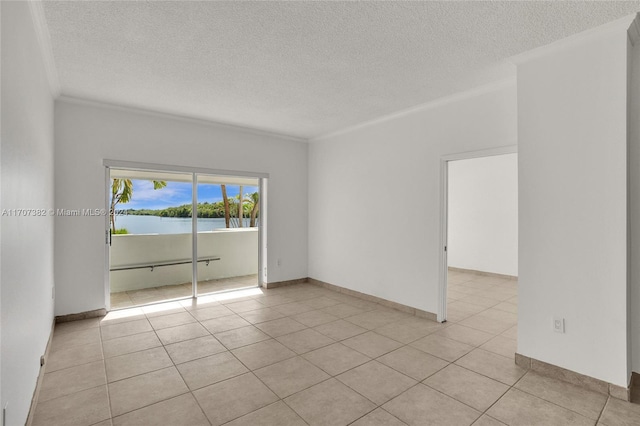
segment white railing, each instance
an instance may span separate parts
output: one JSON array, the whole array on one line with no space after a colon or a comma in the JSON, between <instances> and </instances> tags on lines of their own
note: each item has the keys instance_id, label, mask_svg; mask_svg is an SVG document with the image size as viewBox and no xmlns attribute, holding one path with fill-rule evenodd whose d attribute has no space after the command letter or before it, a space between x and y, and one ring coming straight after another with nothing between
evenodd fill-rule
<instances>
[{"instance_id":1,"label":"white railing","mask_svg":"<svg viewBox=\"0 0 640 426\"><path fill-rule=\"evenodd\" d=\"M186 260L191 259L192 234L149 234L133 235L113 235L110 251L110 281L111 293L186 283L192 282L192 265ZM232 228L198 233L198 260L198 281L258 274L258 228Z\"/></svg>"}]
</instances>

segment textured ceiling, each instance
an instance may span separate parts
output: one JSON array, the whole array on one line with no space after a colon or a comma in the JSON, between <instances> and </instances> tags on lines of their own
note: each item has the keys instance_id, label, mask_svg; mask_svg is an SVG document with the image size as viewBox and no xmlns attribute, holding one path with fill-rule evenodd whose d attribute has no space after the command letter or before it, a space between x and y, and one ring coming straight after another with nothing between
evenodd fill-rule
<instances>
[{"instance_id":1,"label":"textured ceiling","mask_svg":"<svg viewBox=\"0 0 640 426\"><path fill-rule=\"evenodd\" d=\"M44 9L63 95L97 100L222 122L309 139L511 76L514 71L506 58L639 11L640 2L311 2L188 2L68 2L46 1Z\"/></svg>"}]
</instances>

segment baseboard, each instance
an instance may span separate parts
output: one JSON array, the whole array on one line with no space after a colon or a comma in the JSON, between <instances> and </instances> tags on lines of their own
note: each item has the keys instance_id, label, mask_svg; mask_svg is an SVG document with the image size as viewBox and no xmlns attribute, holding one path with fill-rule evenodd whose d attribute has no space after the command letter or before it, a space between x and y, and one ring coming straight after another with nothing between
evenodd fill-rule
<instances>
[{"instance_id":1,"label":"baseboard","mask_svg":"<svg viewBox=\"0 0 640 426\"><path fill-rule=\"evenodd\" d=\"M640 403L640 374L636 372L632 372L631 382L630 386L631 398L631 402L638 403Z\"/></svg>"},{"instance_id":2,"label":"baseboard","mask_svg":"<svg viewBox=\"0 0 640 426\"><path fill-rule=\"evenodd\" d=\"M308 282L308 278L298 278L300 279L295 279L291 280L274 282L268 283L264 283L263 287L269 289L271 289L281 287L298 284L306 283Z\"/></svg>"},{"instance_id":3,"label":"baseboard","mask_svg":"<svg viewBox=\"0 0 640 426\"><path fill-rule=\"evenodd\" d=\"M34 390L27 419L25 426L31 426L32 424L35 413L35 409L37 405L40 391L44 377L45 367L48 360L50 350L54 332L56 322L52 320L52 324L50 334L43 357L39 371L35 389Z\"/></svg>"},{"instance_id":4,"label":"baseboard","mask_svg":"<svg viewBox=\"0 0 640 426\"><path fill-rule=\"evenodd\" d=\"M524 369L527 370L531 369L531 358L529 357L524 356L516 352L515 355L515 364Z\"/></svg>"},{"instance_id":5,"label":"baseboard","mask_svg":"<svg viewBox=\"0 0 640 426\"><path fill-rule=\"evenodd\" d=\"M541 361L516 353L516 364L523 368L528 369L542 375L558 379L588 390L611 396L611 397L626 401L631 401L631 387L626 388L616 385L551 364Z\"/></svg>"},{"instance_id":6,"label":"baseboard","mask_svg":"<svg viewBox=\"0 0 640 426\"><path fill-rule=\"evenodd\" d=\"M517 276L502 274L483 271L468 269L453 267L449 266L447 270L454 272L460 272L472 274L481 276L485 276L513 280L517 280L518 278Z\"/></svg>"},{"instance_id":7,"label":"baseboard","mask_svg":"<svg viewBox=\"0 0 640 426\"><path fill-rule=\"evenodd\" d=\"M415 308L395 302L342 287L307 277L290 280L266 283L262 284L264 288L269 289L299 284L308 283L320 286L335 291L349 295L367 301L379 304L386 307L394 309L420 317L429 319L435 321L437 320L437 315L433 313ZM55 323L60 323L80 320L105 316L107 312L105 308L90 311L59 316L55 316Z\"/></svg>"},{"instance_id":8,"label":"baseboard","mask_svg":"<svg viewBox=\"0 0 640 426\"><path fill-rule=\"evenodd\" d=\"M63 315L55 317L55 323L62 323L67 322L87 319L106 316L107 312L105 308L104 308L78 313Z\"/></svg>"},{"instance_id":9,"label":"baseboard","mask_svg":"<svg viewBox=\"0 0 640 426\"><path fill-rule=\"evenodd\" d=\"M342 293L370 302L379 304L382 306L398 310L418 317L425 318L430 320L437 321L437 315L433 313L415 308L402 304L349 289L311 278L308 278L308 282L311 284Z\"/></svg>"}]
</instances>

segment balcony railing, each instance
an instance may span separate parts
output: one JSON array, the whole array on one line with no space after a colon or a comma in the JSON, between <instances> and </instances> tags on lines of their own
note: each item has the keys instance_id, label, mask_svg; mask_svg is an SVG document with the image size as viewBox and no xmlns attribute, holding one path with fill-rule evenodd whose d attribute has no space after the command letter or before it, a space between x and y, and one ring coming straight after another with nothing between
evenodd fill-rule
<instances>
[{"instance_id":1,"label":"balcony railing","mask_svg":"<svg viewBox=\"0 0 640 426\"><path fill-rule=\"evenodd\" d=\"M110 253L110 285L111 293L187 283L192 282L192 268L191 264L192 234L147 234L133 235L113 235ZM198 280L210 280L258 274L258 228L235 228L198 233Z\"/></svg>"}]
</instances>

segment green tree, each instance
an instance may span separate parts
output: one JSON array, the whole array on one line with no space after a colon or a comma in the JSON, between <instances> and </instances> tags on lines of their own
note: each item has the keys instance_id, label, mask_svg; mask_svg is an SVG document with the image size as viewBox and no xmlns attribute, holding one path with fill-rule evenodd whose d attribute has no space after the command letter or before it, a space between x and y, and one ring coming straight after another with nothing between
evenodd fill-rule
<instances>
[{"instance_id":1,"label":"green tree","mask_svg":"<svg viewBox=\"0 0 640 426\"><path fill-rule=\"evenodd\" d=\"M115 222L115 209L118 204L124 204L130 202L133 196L133 182L129 179L123 179L115 178L112 179L111 192L110 215L111 229L113 233L116 233ZM154 191L163 188L167 185L165 181L157 181L153 180Z\"/></svg>"},{"instance_id":2,"label":"green tree","mask_svg":"<svg viewBox=\"0 0 640 426\"><path fill-rule=\"evenodd\" d=\"M248 204L247 204L250 208L250 227L256 227L256 220L259 210L259 192L253 192L255 193L245 195Z\"/></svg>"},{"instance_id":3,"label":"green tree","mask_svg":"<svg viewBox=\"0 0 640 426\"><path fill-rule=\"evenodd\" d=\"M256 227L257 219L259 212L259 192L255 192L251 194L247 193L242 198L239 194L229 200L230 204L231 222L231 227L244 227L243 218L246 217L250 217L250 227ZM242 191L242 186L239 187Z\"/></svg>"},{"instance_id":4,"label":"green tree","mask_svg":"<svg viewBox=\"0 0 640 426\"><path fill-rule=\"evenodd\" d=\"M238 201L238 225L241 229L243 226L244 211L243 206L243 198L242 194L243 190L243 186L241 184L239 187L239 193L237 197Z\"/></svg>"}]
</instances>

